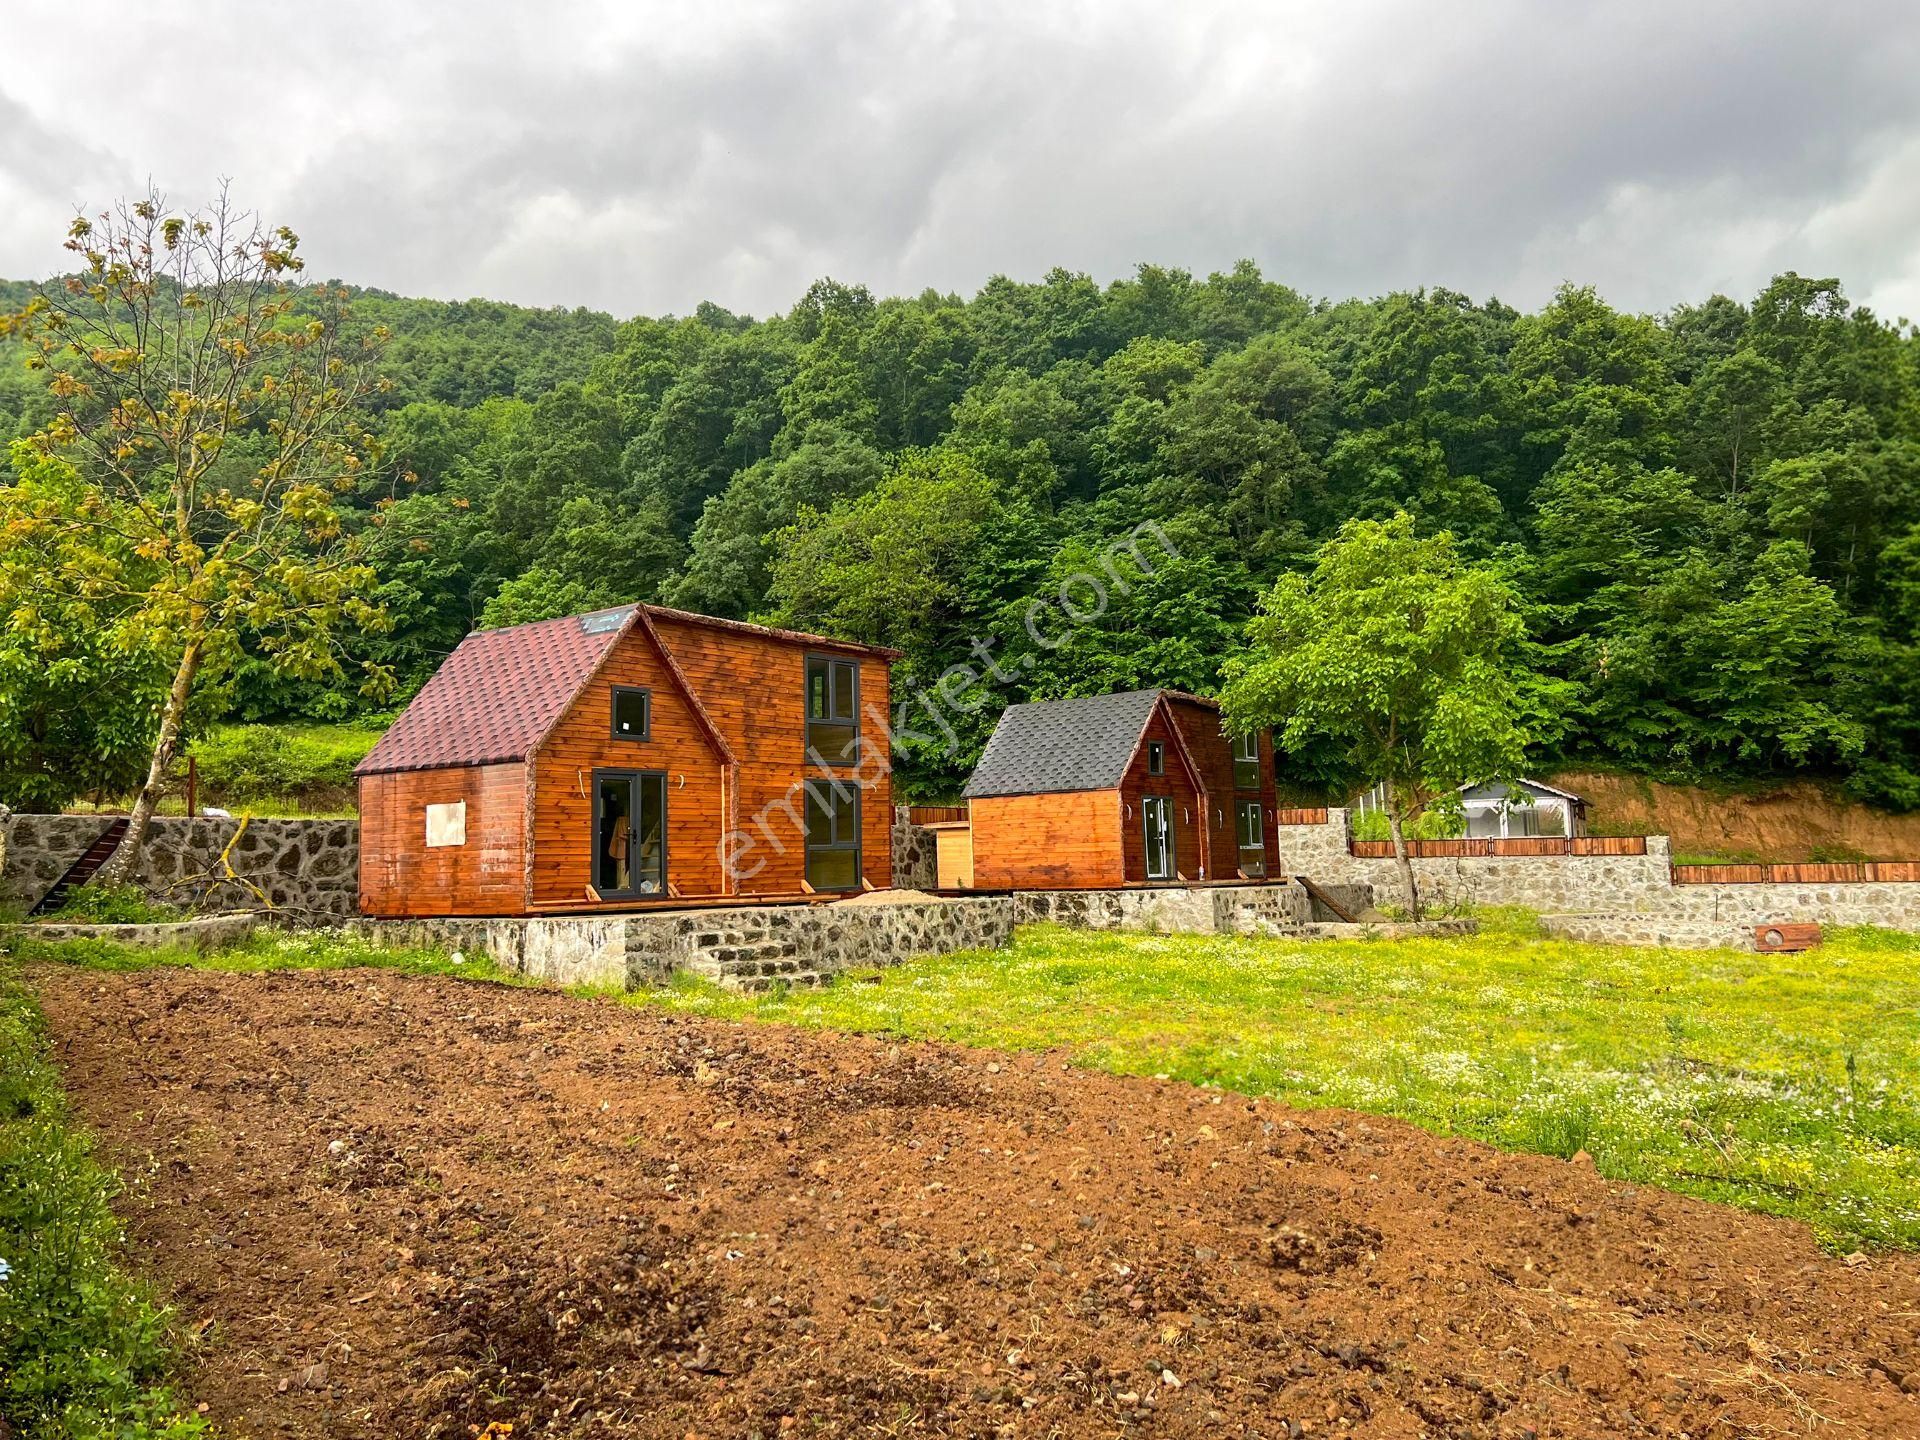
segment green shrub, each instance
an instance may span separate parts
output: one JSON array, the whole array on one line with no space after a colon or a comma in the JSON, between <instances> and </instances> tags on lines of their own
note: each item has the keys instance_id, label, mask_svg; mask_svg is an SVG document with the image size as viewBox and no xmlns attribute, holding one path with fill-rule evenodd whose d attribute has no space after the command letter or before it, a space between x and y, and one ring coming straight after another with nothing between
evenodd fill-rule
<instances>
[{"instance_id":1,"label":"green shrub","mask_svg":"<svg viewBox=\"0 0 1920 1440\"><path fill-rule=\"evenodd\" d=\"M179 919L182 913L177 908L154 900L136 885L109 887L88 884L77 887L68 893L59 909L43 917L50 923L121 924L162 923Z\"/></svg>"},{"instance_id":2,"label":"green shrub","mask_svg":"<svg viewBox=\"0 0 1920 1440\"><path fill-rule=\"evenodd\" d=\"M117 1269L114 1259L125 1237L109 1205L118 1183L94 1161L88 1139L71 1123L36 1008L23 985L0 970L0 1262L0 1432L31 1440L180 1440L209 1433L204 1421L181 1412L163 1381L174 1360L166 1313Z\"/></svg>"},{"instance_id":3,"label":"green shrub","mask_svg":"<svg viewBox=\"0 0 1920 1440\"><path fill-rule=\"evenodd\" d=\"M1404 837L1410 840L1455 838L1465 833L1455 817L1437 813L1419 815L1403 829ZM1379 809L1353 813L1351 825L1353 838L1362 841L1388 841L1391 837L1387 814Z\"/></svg>"},{"instance_id":4,"label":"green shrub","mask_svg":"<svg viewBox=\"0 0 1920 1440\"><path fill-rule=\"evenodd\" d=\"M263 799L351 789L354 768L378 740L385 728L383 724L283 725L248 724L217 727L190 747L204 793L218 802L242 804Z\"/></svg>"}]
</instances>

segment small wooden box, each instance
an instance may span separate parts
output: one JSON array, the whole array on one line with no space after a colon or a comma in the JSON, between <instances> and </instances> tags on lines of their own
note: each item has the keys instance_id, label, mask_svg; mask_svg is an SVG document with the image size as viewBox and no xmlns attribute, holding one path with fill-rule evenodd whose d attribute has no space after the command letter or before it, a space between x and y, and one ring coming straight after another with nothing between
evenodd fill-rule
<instances>
[{"instance_id":1,"label":"small wooden box","mask_svg":"<svg viewBox=\"0 0 1920 1440\"><path fill-rule=\"evenodd\" d=\"M1803 952L1820 944L1822 940L1821 926L1816 923L1781 922L1756 926L1754 932L1756 950L1764 953Z\"/></svg>"}]
</instances>

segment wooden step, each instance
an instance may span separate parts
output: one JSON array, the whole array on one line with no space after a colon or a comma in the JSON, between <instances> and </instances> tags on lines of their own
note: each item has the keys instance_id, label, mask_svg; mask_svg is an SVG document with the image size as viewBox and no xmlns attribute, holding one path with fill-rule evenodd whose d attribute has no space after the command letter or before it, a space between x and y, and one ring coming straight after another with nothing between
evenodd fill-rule
<instances>
[{"instance_id":1,"label":"wooden step","mask_svg":"<svg viewBox=\"0 0 1920 1440\"><path fill-rule=\"evenodd\" d=\"M59 909L71 891L91 881L117 849L128 830L130 822L127 817L117 817L33 907L30 913L34 915L48 914Z\"/></svg>"}]
</instances>

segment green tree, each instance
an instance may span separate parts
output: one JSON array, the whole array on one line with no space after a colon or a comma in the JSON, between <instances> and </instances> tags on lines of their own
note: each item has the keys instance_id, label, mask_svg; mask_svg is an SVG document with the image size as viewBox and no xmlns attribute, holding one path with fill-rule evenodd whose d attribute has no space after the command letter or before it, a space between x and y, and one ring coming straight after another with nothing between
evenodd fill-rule
<instances>
[{"instance_id":1,"label":"green tree","mask_svg":"<svg viewBox=\"0 0 1920 1440\"><path fill-rule=\"evenodd\" d=\"M1249 628L1251 652L1229 662L1223 700L1229 726L1241 733L1271 725L1282 747L1301 749L1317 739L1335 743L1356 772L1384 783L1389 827L1414 919L1422 904L1403 835L1408 822L1466 784L1517 777L1530 737L1524 718L1541 707L1553 683L1526 673L1519 661L1525 638L1517 591L1492 567L1463 560L1450 535L1419 536L1411 517L1402 514L1385 521L1351 521L1317 552L1311 572L1282 576Z\"/></svg>"},{"instance_id":2,"label":"green tree","mask_svg":"<svg viewBox=\"0 0 1920 1440\"><path fill-rule=\"evenodd\" d=\"M337 673L342 630L379 627L384 618L367 597L375 578L337 506L360 485L370 441L359 415L378 384L373 368L384 335L353 331L337 290L309 296L297 315L293 279L301 269L296 236L234 209L224 194L204 212L171 213L153 194L72 226L67 248L79 259L78 274L44 290L6 325L31 341L60 409L33 443L40 454L66 459L81 481L75 489L0 488L0 528L45 561L30 571L8 567L0 612L17 615L82 600L114 607L118 625L166 659L171 678L158 709L150 760L123 843L102 872L103 883L123 883L130 876L183 732L197 683L251 645L282 671L309 676Z\"/></svg>"}]
</instances>

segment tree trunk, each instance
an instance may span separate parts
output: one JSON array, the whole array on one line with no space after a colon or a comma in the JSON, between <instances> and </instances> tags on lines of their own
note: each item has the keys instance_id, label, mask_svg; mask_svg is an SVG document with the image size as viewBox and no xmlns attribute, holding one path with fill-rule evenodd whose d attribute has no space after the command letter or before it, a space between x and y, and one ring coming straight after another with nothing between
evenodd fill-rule
<instances>
[{"instance_id":1,"label":"tree trunk","mask_svg":"<svg viewBox=\"0 0 1920 1440\"><path fill-rule=\"evenodd\" d=\"M178 745L201 656L201 640L197 637L190 639L182 657L164 706L147 777L132 808L127 832L99 873L95 883L104 886L122 886L129 883L144 845L144 841Z\"/></svg>"},{"instance_id":2,"label":"tree trunk","mask_svg":"<svg viewBox=\"0 0 1920 1440\"><path fill-rule=\"evenodd\" d=\"M1388 822L1396 859L1400 868L1409 899L1409 918L1416 922L1422 919L1422 910L1415 873L1408 854L1402 828L1401 803L1396 788L1389 786L1386 806Z\"/></svg>"}]
</instances>

